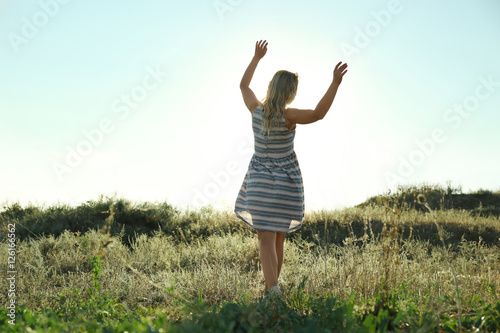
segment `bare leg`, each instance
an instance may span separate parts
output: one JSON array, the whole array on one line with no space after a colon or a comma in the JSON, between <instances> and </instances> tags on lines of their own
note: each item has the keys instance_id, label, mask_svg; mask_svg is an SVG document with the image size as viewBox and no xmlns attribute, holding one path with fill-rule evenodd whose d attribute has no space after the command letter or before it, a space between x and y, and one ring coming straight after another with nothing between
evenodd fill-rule
<instances>
[{"instance_id":1,"label":"bare leg","mask_svg":"<svg viewBox=\"0 0 500 333\"><path fill-rule=\"evenodd\" d=\"M275 243L278 262L277 267L277 281L278 279L280 274L284 256L284 251L283 253L284 245L284 241L286 234L287 233L277 233L276 240L276 245Z\"/></svg>"},{"instance_id":2,"label":"bare leg","mask_svg":"<svg viewBox=\"0 0 500 333\"><path fill-rule=\"evenodd\" d=\"M278 274L278 259L276 251L276 239L277 233L269 231L257 231L259 240L259 244L261 260L261 264L264 276L266 283L266 291L277 284Z\"/></svg>"}]
</instances>

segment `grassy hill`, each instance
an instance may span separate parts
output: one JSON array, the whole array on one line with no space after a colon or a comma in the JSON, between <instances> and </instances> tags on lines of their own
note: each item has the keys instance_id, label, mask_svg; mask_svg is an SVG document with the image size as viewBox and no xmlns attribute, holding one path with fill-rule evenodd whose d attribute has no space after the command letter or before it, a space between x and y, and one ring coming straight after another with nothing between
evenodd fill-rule
<instances>
[{"instance_id":1,"label":"grassy hill","mask_svg":"<svg viewBox=\"0 0 500 333\"><path fill-rule=\"evenodd\" d=\"M418 194L422 194L426 196L427 201L433 209L446 209L465 210L473 215L490 216L500 216L500 191L494 192L487 190L480 190L469 193L463 193L460 187L454 188L450 186L445 188L440 185L432 185L424 184L420 185L401 186L397 192L393 194L389 193L372 197L356 207L366 207L372 205L380 205L391 201L400 205L422 211L427 210L416 202Z\"/></svg>"},{"instance_id":2,"label":"grassy hill","mask_svg":"<svg viewBox=\"0 0 500 333\"><path fill-rule=\"evenodd\" d=\"M287 235L285 243L285 256L280 282L284 295L277 308L270 309L262 300L263 276L260 270L258 242L254 231L237 219L232 211L213 210L210 206L191 210L181 210L166 203L134 203L122 198L101 197L73 207L64 204L47 207L8 205L0 214L0 244L5 249L15 224L16 252L18 323L15 327L6 323L6 309L0 310L0 329L9 332L24 331L43 332L52 326L52 331L139 332L202 332L208 331L329 332L336 326L354 332L397 331L458 331L458 312L465 332L486 332L500 330L500 227L498 194L487 191L464 194L456 190L427 185L403 188L397 192L374 197L357 206L340 210L307 211L301 230ZM0 270L6 272L9 253L3 250L0 254ZM432 212L417 201L417 194L424 194ZM7 279L1 279L0 288L8 291ZM0 303L7 304L7 293L0 293ZM460 304L456 300L457 287L460 294Z\"/></svg>"},{"instance_id":3,"label":"grassy hill","mask_svg":"<svg viewBox=\"0 0 500 333\"><path fill-rule=\"evenodd\" d=\"M326 243L341 244L346 237L352 236L361 237L365 232L369 221L371 231L376 236L381 234L388 212L405 212L398 220L399 226L408 233L411 226L413 236L437 245L440 241L426 208L417 202L417 194L426 195L427 204L438 214L438 218L451 244L457 244L463 239L473 241L481 236L484 243L495 244L500 236L500 194L482 190L474 193L458 193L459 189L445 188L435 185L414 186L402 187L397 193L375 196L354 207L341 210L316 211L306 213L303 226L298 233L289 234L292 239L300 238L314 243L320 234ZM167 203L134 203L123 198L114 198L101 196L96 200L90 200L75 207L64 204L47 207L39 207L30 205L23 207L17 203L7 206L0 214L0 234L6 235L6 227L8 223L18 223L17 238L22 240L50 235L57 237L65 231L84 233L90 230L105 230L112 235L120 235L128 246L138 235L145 234L151 236L160 231L178 242L185 241L189 242L206 238L214 234L225 234L238 233L250 237L254 232L238 220L231 211L217 211L208 206L197 209L183 211Z\"/></svg>"}]
</instances>

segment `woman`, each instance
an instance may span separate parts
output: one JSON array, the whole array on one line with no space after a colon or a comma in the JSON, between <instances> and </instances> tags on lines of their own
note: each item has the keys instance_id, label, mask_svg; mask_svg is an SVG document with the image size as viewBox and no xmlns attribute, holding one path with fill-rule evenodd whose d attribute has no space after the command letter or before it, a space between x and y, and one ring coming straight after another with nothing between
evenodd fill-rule
<instances>
[{"instance_id":1,"label":"woman","mask_svg":"<svg viewBox=\"0 0 500 333\"><path fill-rule=\"evenodd\" d=\"M309 124L324 118L332 103L344 75L347 71L347 64L338 63L335 68L332 82L326 93L314 109L298 109L285 107L296 97L298 81L297 74L282 70L276 72L269 84L266 97L260 103L249 86L258 62L267 52L267 42L262 40L256 43L255 54L241 80L240 87L245 104L252 114L255 151L251 159L249 167L237 198L234 211L237 217L257 231L262 267L266 285L264 290L282 294L277 284L283 260L283 245L286 233L293 232L301 227L304 214L304 193L301 173L293 146L296 124Z\"/></svg>"}]
</instances>

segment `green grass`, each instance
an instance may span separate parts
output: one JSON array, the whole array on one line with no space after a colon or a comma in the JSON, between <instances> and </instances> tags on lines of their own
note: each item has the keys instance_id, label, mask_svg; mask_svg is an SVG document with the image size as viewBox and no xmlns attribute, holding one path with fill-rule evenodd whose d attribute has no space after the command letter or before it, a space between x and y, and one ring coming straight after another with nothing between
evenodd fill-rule
<instances>
[{"instance_id":1,"label":"green grass","mask_svg":"<svg viewBox=\"0 0 500 333\"><path fill-rule=\"evenodd\" d=\"M0 215L1 243L6 249L8 224L15 223L17 243L16 326L9 325L5 305L0 312L0 330L8 331L99 332L376 332L458 332L460 314L463 332L500 332L500 220L494 213L479 213L474 209L452 209L443 204L433 208L445 242L443 247L432 215L408 203L408 197L420 191L427 195L429 203L436 188L423 186L370 200L359 206L336 211L307 212L302 229L287 236L285 243L285 258L279 283L285 296L266 305L262 300L264 282L259 263L258 243L254 232L238 220L231 211L217 211L210 207L182 211L165 203L132 203L124 199L101 197L76 207L65 206L42 207L10 205ZM0 270L7 271L7 250L0 253ZM0 293L1 304L8 305L7 292ZM1 279L1 290L8 290L7 279ZM456 286L459 290L460 302L456 301ZM454 266L455 276L450 269L449 260Z\"/></svg>"}]
</instances>

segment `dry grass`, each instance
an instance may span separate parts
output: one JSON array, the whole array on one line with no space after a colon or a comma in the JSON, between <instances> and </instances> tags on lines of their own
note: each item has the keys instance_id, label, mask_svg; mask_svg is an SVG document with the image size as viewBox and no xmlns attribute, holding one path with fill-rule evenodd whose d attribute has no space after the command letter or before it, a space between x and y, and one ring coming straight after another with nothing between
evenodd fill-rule
<instances>
[{"instance_id":1,"label":"dry grass","mask_svg":"<svg viewBox=\"0 0 500 333\"><path fill-rule=\"evenodd\" d=\"M443 236L450 248L445 249L441 244L431 215L417 210L403 209L397 206L353 208L336 211L308 212L301 230L288 236L285 245L285 258L280 279L281 289L286 292L299 284L307 276L305 291L312 294L332 295L344 298L354 294L366 300L365 307L374 306L367 301L380 293L397 290L420 305L441 312L446 305L453 308L453 304L442 304L442 297L454 295L455 285L448 261L452 259L461 293L463 312L467 313L467 301L473 301L474 296L490 304L500 300L500 224L497 217L473 216L464 211L442 210L436 212L437 219L444 231ZM237 300L242 297L256 297L261 294L264 282L260 269L257 238L249 228L243 227L231 212L204 210L181 213L174 216L170 234L159 229L152 235L141 234L126 240L123 233L113 235L93 230L83 233L66 231L58 236L40 236L20 241L17 248L17 302L35 310L45 306L56 306L54 298L66 289L81 288L80 297L86 297L86 289L91 287L92 271L88 258L99 254L104 264L100 278L103 292L108 293L131 308L157 306L175 309L180 298L172 297L173 292L189 299L199 298L210 304ZM0 270L6 271L7 253L3 250L0 254ZM2 278L0 288L6 289L6 280ZM6 297L3 292L0 301L5 305ZM114 222L108 219L108 225Z\"/></svg>"}]
</instances>

